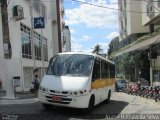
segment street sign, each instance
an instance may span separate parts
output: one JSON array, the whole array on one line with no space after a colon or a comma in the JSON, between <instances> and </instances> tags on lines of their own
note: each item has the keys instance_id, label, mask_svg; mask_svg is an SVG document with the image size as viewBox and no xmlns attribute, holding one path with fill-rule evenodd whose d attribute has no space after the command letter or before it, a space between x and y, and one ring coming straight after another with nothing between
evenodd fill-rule
<instances>
[{"instance_id":1,"label":"street sign","mask_svg":"<svg viewBox=\"0 0 160 120\"><path fill-rule=\"evenodd\" d=\"M34 29L38 29L45 28L45 24L44 17L36 17L38 18L34 18Z\"/></svg>"}]
</instances>

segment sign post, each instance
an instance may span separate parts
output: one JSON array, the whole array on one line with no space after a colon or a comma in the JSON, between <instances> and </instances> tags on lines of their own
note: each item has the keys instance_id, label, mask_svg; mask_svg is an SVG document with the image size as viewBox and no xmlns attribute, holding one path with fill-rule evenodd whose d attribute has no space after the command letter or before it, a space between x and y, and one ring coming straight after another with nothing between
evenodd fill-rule
<instances>
[{"instance_id":1,"label":"sign post","mask_svg":"<svg viewBox=\"0 0 160 120\"><path fill-rule=\"evenodd\" d=\"M36 17L38 18L34 18L34 29L41 29L41 34L40 38L42 43L43 43L43 36L42 29L45 28L45 21L44 17ZM42 51L41 54L42 58L43 66L42 70L44 74L44 59L43 50L44 52L43 48L43 44L41 44Z\"/></svg>"}]
</instances>

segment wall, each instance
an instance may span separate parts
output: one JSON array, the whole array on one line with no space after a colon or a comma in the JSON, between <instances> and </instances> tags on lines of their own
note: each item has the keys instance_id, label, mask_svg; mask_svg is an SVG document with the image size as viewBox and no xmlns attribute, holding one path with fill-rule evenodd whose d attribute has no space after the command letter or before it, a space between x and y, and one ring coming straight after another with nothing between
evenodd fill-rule
<instances>
[{"instance_id":1,"label":"wall","mask_svg":"<svg viewBox=\"0 0 160 120\"><path fill-rule=\"evenodd\" d=\"M142 14L143 14L145 13L141 13L142 9L142 1L137 1L129 0L131 1L127 1L133 4L129 4L128 2L127 6L128 4L128 10L131 11L138 11L136 12L129 12L127 13L129 17L128 18L128 24L126 24L130 26L127 27L128 35L135 33L144 33L149 31L149 28L142 25Z\"/></svg>"},{"instance_id":2,"label":"wall","mask_svg":"<svg viewBox=\"0 0 160 120\"><path fill-rule=\"evenodd\" d=\"M62 51L66 52L70 52L71 50L71 36L70 31L68 27L68 25L66 29L65 27L64 34L65 43Z\"/></svg>"},{"instance_id":3,"label":"wall","mask_svg":"<svg viewBox=\"0 0 160 120\"><path fill-rule=\"evenodd\" d=\"M2 20L1 11L1 7L0 9L0 80L2 80L2 85L4 85L4 78L5 80L4 72L4 68L3 70L4 66L3 67L4 64L4 58L3 45L3 37L2 33L3 35L2 26Z\"/></svg>"},{"instance_id":4,"label":"wall","mask_svg":"<svg viewBox=\"0 0 160 120\"><path fill-rule=\"evenodd\" d=\"M54 50L53 55L55 55L59 53L59 50L58 45L59 47L58 42L58 28L57 15L57 11L56 13L57 9L56 2L52 2L50 3L51 9L51 22L52 24L51 25L52 29L51 27L52 33L52 39L53 43L52 41L53 48L53 52Z\"/></svg>"},{"instance_id":5,"label":"wall","mask_svg":"<svg viewBox=\"0 0 160 120\"><path fill-rule=\"evenodd\" d=\"M153 8L155 13L155 17L151 19L147 16L147 13L142 14L142 25L144 25L153 19L157 16L159 15L160 9L158 6L158 1L156 2L154 2L154 7ZM145 1L143 1L142 7L142 11L143 11L147 12L146 11L147 2Z\"/></svg>"},{"instance_id":6,"label":"wall","mask_svg":"<svg viewBox=\"0 0 160 120\"><path fill-rule=\"evenodd\" d=\"M20 76L21 82L21 86L17 89L19 90L23 90L24 86L24 81L23 68L26 67L30 67L31 69L35 67L42 68L42 67L46 67L48 66L48 62L44 61L34 61L34 59L30 59L22 58L21 43L21 36L20 23L22 23L30 28L32 28L32 25L31 20L35 17L39 17L40 15L33 9L31 9L30 4L24 0L12 0L9 2L8 9L8 15L10 39L11 44L12 48L12 58L7 60L5 59L4 61L3 52L2 33L0 31L0 77L4 77L2 79L8 84L4 86L8 89L9 88L10 88L13 77L14 76ZM34 29L34 31L35 31L47 38L48 42L48 59L50 59L54 55L53 51L54 52L52 35L51 10L50 2L43 2L44 6L46 6L46 10L47 10L46 16L47 20L45 25L45 29L41 30L42 29ZM15 6L16 5L20 5L23 7L24 15L24 19L20 20L17 21L13 16L13 6ZM0 28L2 32L1 15L0 16ZM30 17L32 16L33 18Z\"/></svg>"}]
</instances>

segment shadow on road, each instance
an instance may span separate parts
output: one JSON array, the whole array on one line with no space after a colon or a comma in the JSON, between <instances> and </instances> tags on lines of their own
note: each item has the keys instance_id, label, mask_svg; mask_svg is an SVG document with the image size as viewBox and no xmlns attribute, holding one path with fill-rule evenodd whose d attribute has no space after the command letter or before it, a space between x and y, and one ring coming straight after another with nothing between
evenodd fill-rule
<instances>
[{"instance_id":1,"label":"shadow on road","mask_svg":"<svg viewBox=\"0 0 160 120\"><path fill-rule=\"evenodd\" d=\"M81 109L77 109L61 107L53 107L53 109L49 111L48 111L44 109L41 111L43 114L44 115L49 115L48 117L52 117L50 116L51 114L53 119L53 115L54 117L63 116L63 119L66 120L70 118L81 119L103 119L107 117L112 116L113 118L117 116L129 103L123 101L119 101L111 100L109 104L104 103L104 102L98 105L91 111L89 111Z\"/></svg>"},{"instance_id":2,"label":"shadow on road","mask_svg":"<svg viewBox=\"0 0 160 120\"><path fill-rule=\"evenodd\" d=\"M119 114L121 113L121 112L129 103L123 101L111 100L109 104L104 103L104 102L96 106L95 107L92 111L88 111L83 109L77 109L62 107L54 107L49 111L48 111L42 107L41 103L37 102L37 103L28 104L12 105L8 105L0 106L0 120L2 117L2 119L6 118L8 119L8 114L10 118L11 117L14 117L12 118L18 117L18 120L60 120L79 119L104 119L108 117L109 116L115 117ZM7 114L7 117L6 116Z\"/></svg>"}]
</instances>

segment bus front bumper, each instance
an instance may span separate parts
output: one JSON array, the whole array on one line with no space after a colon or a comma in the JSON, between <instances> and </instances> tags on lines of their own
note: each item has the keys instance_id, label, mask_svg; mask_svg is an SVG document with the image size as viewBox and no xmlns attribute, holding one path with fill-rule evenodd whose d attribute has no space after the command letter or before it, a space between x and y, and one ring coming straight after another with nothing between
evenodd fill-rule
<instances>
[{"instance_id":1,"label":"bus front bumper","mask_svg":"<svg viewBox=\"0 0 160 120\"><path fill-rule=\"evenodd\" d=\"M39 91L38 94L38 100L42 103L51 105L60 106L68 107L77 108L88 108L88 106L90 98L90 94L78 96L61 95L51 95L51 94Z\"/></svg>"}]
</instances>

